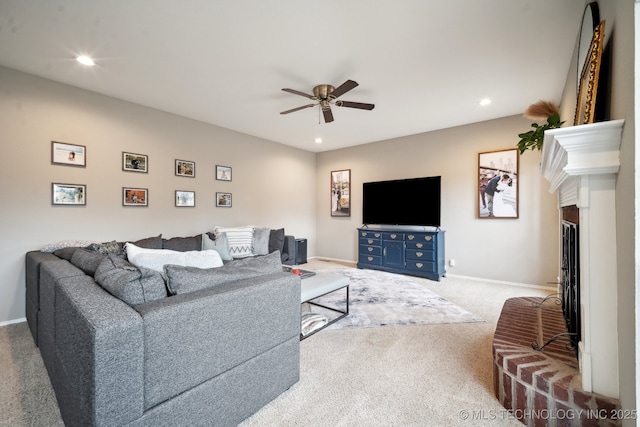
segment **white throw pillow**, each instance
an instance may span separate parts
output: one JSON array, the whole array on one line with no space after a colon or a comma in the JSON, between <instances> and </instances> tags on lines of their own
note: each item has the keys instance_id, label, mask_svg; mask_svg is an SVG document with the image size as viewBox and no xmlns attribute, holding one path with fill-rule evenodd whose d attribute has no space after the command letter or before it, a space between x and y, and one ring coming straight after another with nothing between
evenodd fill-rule
<instances>
[{"instance_id":1,"label":"white throw pillow","mask_svg":"<svg viewBox=\"0 0 640 427\"><path fill-rule=\"evenodd\" d=\"M138 267L144 267L156 271L163 272L163 266L169 264L183 266L188 266L202 268L211 268L220 267L224 264L218 252L214 250L190 251L183 252L166 249L147 249L139 247L127 241L125 249L129 262Z\"/></svg>"},{"instance_id":2,"label":"white throw pillow","mask_svg":"<svg viewBox=\"0 0 640 427\"><path fill-rule=\"evenodd\" d=\"M217 236L221 233L226 233L230 253L233 258L244 258L253 255L253 241L254 227L215 227L214 232Z\"/></svg>"}]
</instances>

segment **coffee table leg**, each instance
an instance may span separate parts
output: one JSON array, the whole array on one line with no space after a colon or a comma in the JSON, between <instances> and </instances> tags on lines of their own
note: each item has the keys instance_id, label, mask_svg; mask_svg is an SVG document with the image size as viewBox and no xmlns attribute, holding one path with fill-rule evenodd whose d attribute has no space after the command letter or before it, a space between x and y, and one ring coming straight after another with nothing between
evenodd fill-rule
<instances>
[{"instance_id":1,"label":"coffee table leg","mask_svg":"<svg viewBox=\"0 0 640 427\"><path fill-rule=\"evenodd\" d=\"M309 337L345 317L349 314L349 284L344 288L346 292L346 305L344 310L340 310L335 308L326 306L321 304L315 303L311 300L307 302L308 304L330 310L341 314L339 316L333 319L326 324L310 333L304 336L301 334L300 340L303 340ZM320 296L316 298L320 298Z\"/></svg>"}]
</instances>

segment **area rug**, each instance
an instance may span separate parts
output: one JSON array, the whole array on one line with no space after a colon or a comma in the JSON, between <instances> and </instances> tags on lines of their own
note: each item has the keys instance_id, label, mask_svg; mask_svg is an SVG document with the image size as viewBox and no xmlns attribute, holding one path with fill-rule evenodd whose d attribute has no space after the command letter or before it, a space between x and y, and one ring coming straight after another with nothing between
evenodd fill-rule
<instances>
[{"instance_id":1,"label":"area rug","mask_svg":"<svg viewBox=\"0 0 640 427\"><path fill-rule=\"evenodd\" d=\"M327 329L341 329L392 326L480 322L484 320L443 298L415 281L412 277L375 270L344 268L323 271L344 274L350 278L349 293L349 315L328 327ZM346 293L341 290L314 300L320 304L342 309L345 305ZM311 311L318 312L330 316L330 311L314 306L310 306Z\"/></svg>"}]
</instances>

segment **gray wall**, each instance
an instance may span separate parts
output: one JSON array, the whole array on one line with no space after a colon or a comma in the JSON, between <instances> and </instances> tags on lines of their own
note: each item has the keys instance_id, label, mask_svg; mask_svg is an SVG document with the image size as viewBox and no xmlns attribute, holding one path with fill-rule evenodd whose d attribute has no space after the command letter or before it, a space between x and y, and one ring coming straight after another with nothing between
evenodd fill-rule
<instances>
[{"instance_id":1,"label":"gray wall","mask_svg":"<svg viewBox=\"0 0 640 427\"><path fill-rule=\"evenodd\" d=\"M0 120L2 155L1 181L4 201L0 206L0 273L1 277L0 322L24 318L24 253L49 243L67 239L89 239L101 241L136 239L159 234L168 237L192 235L213 229L217 225L248 225L282 227L289 233L315 241L315 154L89 92L0 67ZM51 140L87 146L87 168L76 168L51 164ZM87 184L87 207L51 206L51 182ZM121 151L149 154L149 174L144 174L121 171ZM149 208L122 207L122 186L149 188ZM174 173L175 158L196 161L196 178L176 177ZM174 190L196 191L196 208L175 208ZM215 208L214 196L216 191L232 192L233 208ZM232 182L215 181L215 164L233 167ZM315 250L312 244L308 250L312 256Z\"/></svg>"},{"instance_id":2,"label":"gray wall","mask_svg":"<svg viewBox=\"0 0 640 427\"><path fill-rule=\"evenodd\" d=\"M361 226L362 182L438 175L442 176L442 227L445 231L445 244L446 260L456 259L456 267L447 267L448 273L504 281L540 285L556 280L558 275L558 211L555 197L548 193L548 183L542 179L539 168L540 152L529 151L520 156L519 219L477 219L478 187L478 153L513 148L519 139L517 135L530 129L530 121L518 116L506 118L416 135L318 154L316 192L318 196L317 207L318 241L316 247L318 254L332 258L352 261L357 259L357 227ZM351 193L352 213L350 218L330 217L330 171L351 168Z\"/></svg>"}]
</instances>

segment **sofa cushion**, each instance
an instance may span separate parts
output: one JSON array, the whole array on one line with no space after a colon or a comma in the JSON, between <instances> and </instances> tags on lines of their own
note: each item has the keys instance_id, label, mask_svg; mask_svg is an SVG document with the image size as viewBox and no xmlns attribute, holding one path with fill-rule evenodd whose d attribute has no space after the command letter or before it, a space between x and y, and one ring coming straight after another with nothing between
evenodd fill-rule
<instances>
[{"instance_id":1,"label":"sofa cushion","mask_svg":"<svg viewBox=\"0 0 640 427\"><path fill-rule=\"evenodd\" d=\"M222 233L216 236L212 235L208 233L204 233L202 236L202 245L201 250L214 250L218 252L223 262L224 261L230 261L233 259L229 251L228 239L226 233Z\"/></svg>"},{"instance_id":2,"label":"sofa cushion","mask_svg":"<svg viewBox=\"0 0 640 427\"><path fill-rule=\"evenodd\" d=\"M285 231L283 227L279 229L273 230L270 231L269 242L269 248L268 250L270 254L275 251L279 251L282 253L284 248L285 238Z\"/></svg>"},{"instance_id":3,"label":"sofa cushion","mask_svg":"<svg viewBox=\"0 0 640 427\"><path fill-rule=\"evenodd\" d=\"M229 249L231 256L235 259L254 255L252 250L254 227L217 227L214 229L216 236L222 233L226 233L229 245Z\"/></svg>"},{"instance_id":4,"label":"sofa cushion","mask_svg":"<svg viewBox=\"0 0 640 427\"><path fill-rule=\"evenodd\" d=\"M97 252L81 248L78 248L74 253L70 261L74 265L82 270L86 275L94 276L97 268L107 255Z\"/></svg>"},{"instance_id":5,"label":"sofa cushion","mask_svg":"<svg viewBox=\"0 0 640 427\"><path fill-rule=\"evenodd\" d=\"M168 239L163 239L163 244L162 248L171 250L184 252L189 251L198 251L202 249L202 238L199 234L198 236L186 237L176 237Z\"/></svg>"},{"instance_id":6,"label":"sofa cushion","mask_svg":"<svg viewBox=\"0 0 640 427\"><path fill-rule=\"evenodd\" d=\"M253 239L253 254L258 255L267 255L269 252L270 228L260 228L256 227L254 230Z\"/></svg>"},{"instance_id":7,"label":"sofa cushion","mask_svg":"<svg viewBox=\"0 0 640 427\"><path fill-rule=\"evenodd\" d=\"M58 249L53 252L54 255L60 258L65 260L70 261L73 255L77 249L81 249L78 247L68 247L64 248Z\"/></svg>"},{"instance_id":8,"label":"sofa cushion","mask_svg":"<svg viewBox=\"0 0 640 427\"><path fill-rule=\"evenodd\" d=\"M162 249L163 245L162 234L154 237L150 237L138 240L133 242L136 246L149 249Z\"/></svg>"},{"instance_id":9,"label":"sofa cushion","mask_svg":"<svg viewBox=\"0 0 640 427\"><path fill-rule=\"evenodd\" d=\"M163 277L159 272L144 268L138 268L120 257L113 255L108 255L98 266L95 273L95 281L115 297L132 306L146 302L157 300L167 296L166 286Z\"/></svg>"},{"instance_id":10,"label":"sofa cushion","mask_svg":"<svg viewBox=\"0 0 640 427\"><path fill-rule=\"evenodd\" d=\"M126 243L125 249L129 262L138 267L143 267L162 272L164 264L170 264L203 268L208 268L219 267L223 265L222 259L217 251L213 250L180 252L167 249L151 249L141 248L131 243Z\"/></svg>"},{"instance_id":11,"label":"sofa cushion","mask_svg":"<svg viewBox=\"0 0 640 427\"><path fill-rule=\"evenodd\" d=\"M267 274L282 272L282 265L279 251L268 255L236 260L223 266L218 268L202 269L190 267L171 265L169 264L164 266L164 272L167 279L167 286L171 294L182 294L209 288L226 283L245 279Z\"/></svg>"}]
</instances>

